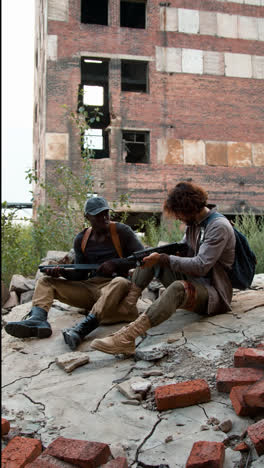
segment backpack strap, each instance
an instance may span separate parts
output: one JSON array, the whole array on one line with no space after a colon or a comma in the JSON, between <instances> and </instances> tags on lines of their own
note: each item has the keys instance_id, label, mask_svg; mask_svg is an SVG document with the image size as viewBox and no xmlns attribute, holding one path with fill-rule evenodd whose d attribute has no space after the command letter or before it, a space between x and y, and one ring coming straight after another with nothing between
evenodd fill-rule
<instances>
[{"instance_id":1,"label":"backpack strap","mask_svg":"<svg viewBox=\"0 0 264 468\"><path fill-rule=\"evenodd\" d=\"M89 238L92 231L92 228L90 227L86 229L83 236L81 244L81 249L84 254L85 250L85 249Z\"/></svg>"},{"instance_id":2,"label":"backpack strap","mask_svg":"<svg viewBox=\"0 0 264 468\"><path fill-rule=\"evenodd\" d=\"M120 258L124 257L123 256L122 249L116 227L116 223L111 221L110 224L110 232L112 240L112 241L117 252Z\"/></svg>"},{"instance_id":3,"label":"backpack strap","mask_svg":"<svg viewBox=\"0 0 264 468\"><path fill-rule=\"evenodd\" d=\"M119 237L117 231L116 227L116 223L111 221L110 224L110 233L112 241L116 250L118 254L121 259L123 257L122 250ZM92 231L92 227L88 227L84 233L81 244L81 249L84 254L85 250L87 243Z\"/></svg>"}]
</instances>

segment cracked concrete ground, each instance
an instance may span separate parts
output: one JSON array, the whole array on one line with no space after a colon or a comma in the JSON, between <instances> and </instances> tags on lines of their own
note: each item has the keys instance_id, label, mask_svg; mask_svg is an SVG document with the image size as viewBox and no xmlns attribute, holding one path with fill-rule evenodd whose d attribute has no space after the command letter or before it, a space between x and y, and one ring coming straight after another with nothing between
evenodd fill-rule
<instances>
[{"instance_id":1,"label":"cracked concrete ground","mask_svg":"<svg viewBox=\"0 0 264 468\"><path fill-rule=\"evenodd\" d=\"M120 328L120 324L98 328L87 337L78 350L89 354L90 362L68 374L56 364L56 358L70 351L62 339L61 329L71 326L83 317L75 309L55 301L48 317L54 333L47 339L17 339L2 332L2 416L10 421L11 429L22 435L39 438L45 447L59 436L108 443L114 454L126 456L131 467L150 467L164 465L173 468L184 468L193 444L197 440L225 441L226 453L224 468L248 466L257 467L264 466L264 457L259 458L253 448L248 461L232 448L235 441L240 441L246 428L258 419L237 416L227 394L217 392L215 382L216 371L220 367L233 367L233 355L239 346L254 347L264 339L264 275L257 275L253 285L256 289L235 293L232 305L232 311L228 314L205 318L183 310L176 313L166 322L148 331L146 337L138 338L136 357L125 359L94 351L89 346L94 337L105 336ZM203 377L211 388L211 402L162 412L157 411L154 399L154 390L156 386L180 382ZM118 389L118 385L133 377L142 377L153 384L145 399L138 403L125 397ZM30 310L31 302L15 308L5 317L6 321L20 320ZM232 430L227 434L216 428L213 417L220 422L228 419L232 420ZM140 300L140 309L145 310L148 301ZM154 348L156 359L150 358Z\"/></svg>"}]
</instances>

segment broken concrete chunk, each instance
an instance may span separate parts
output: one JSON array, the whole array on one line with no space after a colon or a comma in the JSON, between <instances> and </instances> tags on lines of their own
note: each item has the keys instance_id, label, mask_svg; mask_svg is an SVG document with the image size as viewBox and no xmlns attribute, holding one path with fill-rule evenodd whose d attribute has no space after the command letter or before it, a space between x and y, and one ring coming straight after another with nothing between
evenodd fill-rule
<instances>
[{"instance_id":1,"label":"broken concrete chunk","mask_svg":"<svg viewBox=\"0 0 264 468\"><path fill-rule=\"evenodd\" d=\"M162 343L159 345L154 345L146 347L139 349L136 350L135 357L136 359L140 359L144 360L149 361L160 359L168 354L168 347L166 344Z\"/></svg>"},{"instance_id":2,"label":"broken concrete chunk","mask_svg":"<svg viewBox=\"0 0 264 468\"><path fill-rule=\"evenodd\" d=\"M69 373L73 371L76 368L86 364L90 361L89 355L87 353L81 352L70 352L62 355L61 355L55 359L56 364L66 372Z\"/></svg>"},{"instance_id":3,"label":"broken concrete chunk","mask_svg":"<svg viewBox=\"0 0 264 468\"><path fill-rule=\"evenodd\" d=\"M144 394L144 396L151 387L151 383L145 380L142 382L136 382L131 384L131 387L134 392Z\"/></svg>"},{"instance_id":4,"label":"broken concrete chunk","mask_svg":"<svg viewBox=\"0 0 264 468\"><path fill-rule=\"evenodd\" d=\"M140 383L145 384L146 382L145 380L140 378L141 377L135 377L120 383L118 383L117 387L121 394L122 393L127 399L132 400L137 400L141 401L142 397L140 393L136 393L132 388L132 384Z\"/></svg>"}]
</instances>

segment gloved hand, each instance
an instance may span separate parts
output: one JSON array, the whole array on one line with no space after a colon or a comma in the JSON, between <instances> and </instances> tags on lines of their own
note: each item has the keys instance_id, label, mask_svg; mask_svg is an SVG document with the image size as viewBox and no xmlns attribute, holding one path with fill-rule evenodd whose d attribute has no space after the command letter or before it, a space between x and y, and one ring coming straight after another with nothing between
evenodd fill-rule
<instances>
[{"instance_id":1,"label":"gloved hand","mask_svg":"<svg viewBox=\"0 0 264 468\"><path fill-rule=\"evenodd\" d=\"M127 276L129 269L132 267L130 262L125 259L114 259L107 261L100 265L101 266L97 269L97 273L103 276L110 276L110 277L116 274L116 276Z\"/></svg>"}]
</instances>

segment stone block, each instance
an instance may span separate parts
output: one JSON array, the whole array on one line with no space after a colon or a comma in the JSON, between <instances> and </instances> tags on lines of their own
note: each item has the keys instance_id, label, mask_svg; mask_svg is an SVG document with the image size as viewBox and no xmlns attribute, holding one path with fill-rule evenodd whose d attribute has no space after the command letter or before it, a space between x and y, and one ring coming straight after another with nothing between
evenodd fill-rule
<instances>
[{"instance_id":1,"label":"stone block","mask_svg":"<svg viewBox=\"0 0 264 468\"><path fill-rule=\"evenodd\" d=\"M238 19L237 15L232 15L220 13L217 13L217 36L221 37L230 38L237 38L238 36Z\"/></svg>"},{"instance_id":2,"label":"stone block","mask_svg":"<svg viewBox=\"0 0 264 468\"><path fill-rule=\"evenodd\" d=\"M238 35L239 39L252 40L258 40L258 27L257 18L252 17L248 16L238 16Z\"/></svg>"},{"instance_id":3,"label":"stone block","mask_svg":"<svg viewBox=\"0 0 264 468\"><path fill-rule=\"evenodd\" d=\"M181 49L177 48L165 47L156 47L156 70L161 72L174 73L181 73L182 69L182 53Z\"/></svg>"},{"instance_id":4,"label":"stone block","mask_svg":"<svg viewBox=\"0 0 264 468\"><path fill-rule=\"evenodd\" d=\"M166 138L168 139L163 138L158 140L157 145L157 163L160 164L172 165L173 164L183 164L183 145L181 140L174 138Z\"/></svg>"},{"instance_id":5,"label":"stone block","mask_svg":"<svg viewBox=\"0 0 264 468\"><path fill-rule=\"evenodd\" d=\"M246 391L244 395L244 400L247 405L252 408L264 408L264 380L261 380L257 382Z\"/></svg>"},{"instance_id":6,"label":"stone block","mask_svg":"<svg viewBox=\"0 0 264 468\"><path fill-rule=\"evenodd\" d=\"M256 166L264 166L264 144L262 143L256 144L258 143L253 143L252 146L252 151L253 165ZM263 61L263 72L264 70L264 59ZM263 77L264 79L264 74Z\"/></svg>"},{"instance_id":7,"label":"stone block","mask_svg":"<svg viewBox=\"0 0 264 468\"><path fill-rule=\"evenodd\" d=\"M195 34L199 33L199 11L191 9L183 9L179 8L178 11L178 31L182 33Z\"/></svg>"},{"instance_id":8,"label":"stone block","mask_svg":"<svg viewBox=\"0 0 264 468\"><path fill-rule=\"evenodd\" d=\"M257 452L259 456L263 455L264 453L264 419L263 419L258 422L254 424L249 426L247 430L248 434L249 437L254 445Z\"/></svg>"},{"instance_id":9,"label":"stone block","mask_svg":"<svg viewBox=\"0 0 264 468\"><path fill-rule=\"evenodd\" d=\"M205 35L212 35L216 36L217 34L217 21L216 12L201 11L199 12L200 26L200 34Z\"/></svg>"},{"instance_id":10,"label":"stone block","mask_svg":"<svg viewBox=\"0 0 264 468\"><path fill-rule=\"evenodd\" d=\"M42 445L40 440L22 437L17 436L10 440L7 446L3 449L2 454L2 461L1 468L22 468L31 462L41 454L42 449Z\"/></svg>"},{"instance_id":11,"label":"stone block","mask_svg":"<svg viewBox=\"0 0 264 468\"><path fill-rule=\"evenodd\" d=\"M56 61L58 52L57 53L58 47L58 36L56 35L48 35L47 46L47 60Z\"/></svg>"},{"instance_id":12,"label":"stone block","mask_svg":"<svg viewBox=\"0 0 264 468\"><path fill-rule=\"evenodd\" d=\"M128 468L128 466L127 459L124 457L118 457L113 460L110 461L106 464L102 466L104 467L101 468Z\"/></svg>"},{"instance_id":13,"label":"stone block","mask_svg":"<svg viewBox=\"0 0 264 468\"><path fill-rule=\"evenodd\" d=\"M26 278L22 275L17 274L13 275L9 287L10 291L14 291L18 294L20 295L22 293L30 290L34 290L35 286L35 280Z\"/></svg>"},{"instance_id":14,"label":"stone block","mask_svg":"<svg viewBox=\"0 0 264 468\"><path fill-rule=\"evenodd\" d=\"M198 380L189 381L157 387L155 390L155 399L158 410L165 410L189 406L210 401L211 397L210 390L208 385L206 381L202 379L196 379Z\"/></svg>"},{"instance_id":15,"label":"stone block","mask_svg":"<svg viewBox=\"0 0 264 468\"><path fill-rule=\"evenodd\" d=\"M59 2L56 0L49 0L48 5L48 20L61 21L68 21L69 9L69 0L60 0Z\"/></svg>"},{"instance_id":16,"label":"stone block","mask_svg":"<svg viewBox=\"0 0 264 468\"><path fill-rule=\"evenodd\" d=\"M160 10L160 29L163 31L178 31L178 9L176 8L171 7L169 8L165 7L161 7Z\"/></svg>"},{"instance_id":17,"label":"stone block","mask_svg":"<svg viewBox=\"0 0 264 468\"><path fill-rule=\"evenodd\" d=\"M229 166L238 167L248 167L252 165L252 148L250 143L238 142L228 142L227 149L228 160L228 164Z\"/></svg>"},{"instance_id":18,"label":"stone block","mask_svg":"<svg viewBox=\"0 0 264 468\"><path fill-rule=\"evenodd\" d=\"M251 55L247 54L234 53L224 52L225 68L225 75L231 77L248 78L252 78L252 64Z\"/></svg>"},{"instance_id":19,"label":"stone block","mask_svg":"<svg viewBox=\"0 0 264 468\"><path fill-rule=\"evenodd\" d=\"M107 463L110 455L111 455L109 446L103 443L86 441L82 440L59 437L49 445L45 452L49 455L59 458L59 459L76 465L82 468L92 467L96 467L101 465Z\"/></svg>"},{"instance_id":20,"label":"stone block","mask_svg":"<svg viewBox=\"0 0 264 468\"><path fill-rule=\"evenodd\" d=\"M202 50L192 49L182 49L182 72L184 73L199 74L203 74L203 52Z\"/></svg>"},{"instance_id":21,"label":"stone block","mask_svg":"<svg viewBox=\"0 0 264 468\"><path fill-rule=\"evenodd\" d=\"M69 153L69 137L68 133L46 133L46 142L45 140L46 148L45 159L50 160L68 160L69 156L68 151Z\"/></svg>"},{"instance_id":22,"label":"stone block","mask_svg":"<svg viewBox=\"0 0 264 468\"><path fill-rule=\"evenodd\" d=\"M224 464L225 454L225 448L224 443L220 442L199 441L194 443L186 464L186 468L208 468L206 467L215 468L223 468Z\"/></svg>"},{"instance_id":23,"label":"stone block","mask_svg":"<svg viewBox=\"0 0 264 468\"><path fill-rule=\"evenodd\" d=\"M252 77L255 79L264 79L264 57L262 56L252 56Z\"/></svg>"},{"instance_id":24,"label":"stone block","mask_svg":"<svg viewBox=\"0 0 264 468\"><path fill-rule=\"evenodd\" d=\"M253 384L258 381L264 377L264 373L262 369L242 368L219 368L217 372L216 379L216 387L219 392L224 392L229 393L234 386L248 385Z\"/></svg>"},{"instance_id":25,"label":"stone block","mask_svg":"<svg viewBox=\"0 0 264 468\"><path fill-rule=\"evenodd\" d=\"M256 415L259 411L258 409L254 408L248 406L244 399L245 394L251 387L251 385L244 385L242 386L236 386L231 389L230 395L230 399L232 403L232 405L235 411L238 416L252 416Z\"/></svg>"},{"instance_id":26,"label":"stone block","mask_svg":"<svg viewBox=\"0 0 264 468\"><path fill-rule=\"evenodd\" d=\"M206 162L205 157L205 144L202 140L197 141L193 140L184 140L184 164L187 165L187 164L194 165L205 165Z\"/></svg>"},{"instance_id":27,"label":"stone block","mask_svg":"<svg viewBox=\"0 0 264 468\"><path fill-rule=\"evenodd\" d=\"M3 281L2 279L1 281L1 306L3 306L5 302L6 303L10 296L10 292L9 290Z\"/></svg>"},{"instance_id":28,"label":"stone block","mask_svg":"<svg viewBox=\"0 0 264 468\"><path fill-rule=\"evenodd\" d=\"M249 367L260 368L264 369L264 350L252 348L238 348L234 355L234 366L237 367Z\"/></svg>"},{"instance_id":29,"label":"stone block","mask_svg":"<svg viewBox=\"0 0 264 468\"><path fill-rule=\"evenodd\" d=\"M1 418L1 434L2 436L8 434L8 433L10 429L10 425L9 421L3 418Z\"/></svg>"},{"instance_id":30,"label":"stone block","mask_svg":"<svg viewBox=\"0 0 264 468\"><path fill-rule=\"evenodd\" d=\"M225 73L224 56L225 55L221 52L207 51L204 51L204 59L203 70L204 74L221 75L222 77Z\"/></svg>"},{"instance_id":31,"label":"stone block","mask_svg":"<svg viewBox=\"0 0 264 468\"><path fill-rule=\"evenodd\" d=\"M15 291L11 291L8 300L3 304L3 308L6 309L10 309L19 305L19 299L17 293Z\"/></svg>"},{"instance_id":32,"label":"stone block","mask_svg":"<svg viewBox=\"0 0 264 468\"><path fill-rule=\"evenodd\" d=\"M31 302L34 294L34 292L32 289L31 291L27 291L23 293L21 293L20 300L20 304L22 304L26 303Z\"/></svg>"},{"instance_id":33,"label":"stone block","mask_svg":"<svg viewBox=\"0 0 264 468\"><path fill-rule=\"evenodd\" d=\"M226 166L228 165L227 154L227 144L223 142L224 143L218 142L206 142L206 163L207 165L218 166Z\"/></svg>"}]
</instances>

